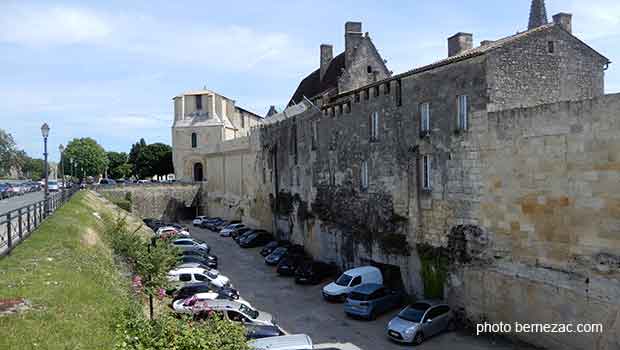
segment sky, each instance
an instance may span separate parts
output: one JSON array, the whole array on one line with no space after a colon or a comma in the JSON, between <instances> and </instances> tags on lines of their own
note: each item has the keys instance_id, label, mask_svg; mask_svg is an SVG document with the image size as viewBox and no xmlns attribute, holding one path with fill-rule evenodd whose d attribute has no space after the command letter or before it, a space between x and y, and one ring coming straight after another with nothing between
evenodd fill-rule
<instances>
[{"instance_id":1,"label":"sky","mask_svg":"<svg viewBox=\"0 0 620 350\"><path fill-rule=\"evenodd\" d=\"M13 134L18 146L34 157L42 157L40 127L44 121L50 125L50 159L58 160L58 145L80 137L93 137L108 151L127 151L141 136L149 143L157 142L170 143L172 118L172 97L185 91L206 87L236 100L237 105L264 115L271 104L281 108L287 103L300 80L319 66L319 48L322 43L333 44L335 55L344 49L344 23L350 20L363 22L363 31L368 32L389 67L396 74L447 56L447 38L459 31L474 33L474 43L504 37L527 28L530 0L480 0L336 1L168 1L148 0L54 1L0 0L0 127ZM547 0L548 18L559 12L573 13L573 30L576 35L614 62L606 72L606 93L620 92L620 0Z\"/></svg>"}]
</instances>

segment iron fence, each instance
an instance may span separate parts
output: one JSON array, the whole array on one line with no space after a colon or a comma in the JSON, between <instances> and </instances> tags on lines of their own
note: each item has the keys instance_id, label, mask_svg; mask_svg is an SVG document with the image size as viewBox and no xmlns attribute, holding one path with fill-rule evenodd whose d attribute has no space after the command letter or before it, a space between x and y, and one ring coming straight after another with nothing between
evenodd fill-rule
<instances>
[{"instance_id":1,"label":"iron fence","mask_svg":"<svg viewBox=\"0 0 620 350\"><path fill-rule=\"evenodd\" d=\"M25 239L50 215L59 208L72 197L79 188L77 186L63 191L49 194L47 205L48 209L46 211L46 203L45 199L0 214L0 256L8 255L15 246Z\"/></svg>"}]
</instances>

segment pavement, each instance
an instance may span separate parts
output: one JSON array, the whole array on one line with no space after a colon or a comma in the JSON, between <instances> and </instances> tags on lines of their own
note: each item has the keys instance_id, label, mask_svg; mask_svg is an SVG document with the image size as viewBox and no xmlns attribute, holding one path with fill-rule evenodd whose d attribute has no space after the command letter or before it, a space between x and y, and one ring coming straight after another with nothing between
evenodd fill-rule
<instances>
[{"instance_id":1,"label":"pavement","mask_svg":"<svg viewBox=\"0 0 620 350\"><path fill-rule=\"evenodd\" d=\"M205 229L191 227L191 235L207 242L219 260L219 271L229 277L234 286L239 290L242 297L247 300L256 308L273 314L282 329L291 334L304 333L311 337L315 345L315 349L362 350L387 350L408 348L412 346L395 343L386 338L385 328L390 319L397 314L398 310L382 315L373 321L358 320L347 317L344 313L342 304L324 302L321 296L321 287L331 281L314 286L302 286L295 284L293 278L281 277L276 273L274 267L267 266L259 253L260 248L242 249L232 239L221 237L216 233ZM456 349L463 350L505 350L512 349L527 350L532 348L513 344L504 340L472 335L462 331L439 334L416 348L424 350Z\"/></svg>"}]
</instances>

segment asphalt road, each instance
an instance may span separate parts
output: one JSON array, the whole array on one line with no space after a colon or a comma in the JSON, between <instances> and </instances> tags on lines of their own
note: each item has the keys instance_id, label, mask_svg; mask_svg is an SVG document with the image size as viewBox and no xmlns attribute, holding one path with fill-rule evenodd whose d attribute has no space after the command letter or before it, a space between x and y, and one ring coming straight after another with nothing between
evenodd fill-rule
<instances>
[{"instance_id":1,"label":"asphalt road","mask_svg":"<svg viewBox=\"0 0 620 350\"><path fill-rule=\"evenodd\" d=\"M327 303L323 301L320 293L322 286L328 282L315 286L297 286L292 278L279 277L274 268L266 265L259 252L261 248L245 249L239 248L232 239L220 237L217 233L204 229L192 227L191 232L192 236L205 241L210 245L214 254L218 256L221 273L229 277L234 286L240 291L241 296L250 302L256 308L273 314L281 327L290 334L303 333L308 334L315 344L315 349L368 350L385 350L409 348L410 346L393 343L385 337L385 327L391 318L396 314L397 310L381 316L374 321L355 320L347 317L344 313L342 304ZM495 342L485 337L477 337L461 332L450 332L431 338L417 348L424 350L443 350L448 349L471 350L487 350L530 349L532 348L509 344L503 341Z\"/></svg>"},{"instance_id":2,"label":"asphalt road","mask_svg":"<svg viewBox=\"0 0 620 350\"><path fill-rule=\"evenodd\" d=\"M43 200L44 196L43 191L37 192L27 193L21 196L17 196L10 198L0 200L0 215L9 211Z\"/></svg>"}]
</instances>

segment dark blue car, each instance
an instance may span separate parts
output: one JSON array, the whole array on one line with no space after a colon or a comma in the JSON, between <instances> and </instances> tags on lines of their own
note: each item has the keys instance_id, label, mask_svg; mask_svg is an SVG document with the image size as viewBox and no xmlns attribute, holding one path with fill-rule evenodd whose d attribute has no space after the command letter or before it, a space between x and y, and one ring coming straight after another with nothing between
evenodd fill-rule
<instances>
[{"instance_id":1,"label":"dark blue car","mask_svg":"<svg viewBox=\"0 0 620 350\"><path fill-rule=\"evenodd\" d=\"M380 284L369 283L360 285L353 289L349 294L344 305L344 310L347 315L365 318L371 320L375 319L379 315L393 309L401 306L404 302L406 297L405 292L389 289Z\"/></svg>"}]
</instances>

